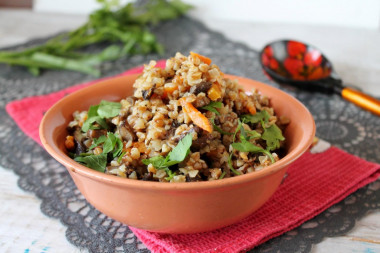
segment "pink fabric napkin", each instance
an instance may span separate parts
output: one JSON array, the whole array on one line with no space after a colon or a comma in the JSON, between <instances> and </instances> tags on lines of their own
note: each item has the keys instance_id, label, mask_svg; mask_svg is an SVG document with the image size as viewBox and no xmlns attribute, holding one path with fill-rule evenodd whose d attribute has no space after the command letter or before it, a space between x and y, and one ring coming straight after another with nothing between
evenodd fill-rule
<instances>
[{"instance_id":1,"label":"pink fabric napkin","mask_svg":"<svg viewBox=\"0 0 380 253\"><path fill-rule=\"evenodd\" d=\"M153 233L130 227L136 235L148 248L154 252L238 252L250 249L272 238L282 234L298 226L304 222L312 218L355 191L380 177L380 165L366 161L345 152L335 147L332 147L323 152L313 154L308 151L288 168L288 177L272 197L263 207L243 220L227 227L204 233L181 235ZM6 107L7 111L24 133L39 143L38 128L44 112L56 102L67 94L99 81L99 80L78 85L51 94L31 97L9 103ZM122 73L124 75L142 72L142 66ZM161 67L165 66L165 61L159 61L157 65Z\"/></svg>"}]
</instances>

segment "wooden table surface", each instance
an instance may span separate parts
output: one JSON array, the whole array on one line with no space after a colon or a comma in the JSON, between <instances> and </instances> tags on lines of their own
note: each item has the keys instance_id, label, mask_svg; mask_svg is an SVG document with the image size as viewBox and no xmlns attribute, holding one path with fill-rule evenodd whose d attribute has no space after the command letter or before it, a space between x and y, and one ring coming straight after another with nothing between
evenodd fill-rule
<instances>
[{"instance_id":1,"label":"wooden table surface","mask_svg":"<svg viewBox=\"0 0 380 253\"><path fill-rule=\"evenodd\" d=\"M221 32L231 40L241 41L253 48L259 49L270 41L282 38L292 38L308 42L320 48L334 64L337 71L345 82L354 85L373 95L380 97L380 31L334 27L302 25L268 24L261 24L223 20L208 19L197 15L196 11L192 11L192 16L203 21L210 28ZM21 190L17 185L18 177L12 171L0 167L0 177L3 181L0 185L0 252L22 252L26 253L43 252L84 252L74 246L67 241L65 235L66 228L58 220L47 217L41 213L40 208L41 201L32 194ZM73 28L87 20L84 16L40 13L22 10L1 9L0 14L0 47L9 46L19 43L23 43L31 39L51 35L61 31ZM320 243L313 246L312 252L356 252L371 253L380 252L380 209L368 214L357 222L353 230L343 236L331 238L326 238ZM380 179L373 187L380 188Z\"/></svg>"}]
</instances>

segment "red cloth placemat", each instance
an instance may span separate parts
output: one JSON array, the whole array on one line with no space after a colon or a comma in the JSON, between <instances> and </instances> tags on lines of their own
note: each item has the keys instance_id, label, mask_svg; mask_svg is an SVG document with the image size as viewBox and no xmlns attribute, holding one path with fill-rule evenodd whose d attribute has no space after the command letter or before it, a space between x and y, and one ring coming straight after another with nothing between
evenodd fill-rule
<instances>
[{"instance_id":1,"label":"red cloth placemat","mask_svg":"<svg viewBox=\"0 0 380 253\"><path fill-rule=\"evenodd\" d=\"M154 252L238 252L250 249L272 238L282 234L296 227L317 215L332 205L340 201L358 189L380 177L380 165L366 161L343 151L334 146L321 153L306 153L290 166L288 170L288 177L272 197L262 208L243 220L230 226L210 232L197 234L179 235L152 233L134 228L130 228L148 248ZM99 80L74 86L51 94L31 97L9 103L6 107L7 111L24 133L40 144L38 133L39 124L45 111L67 94L99 81ZM142 72L143 67L138 67L122 73L122 75ZM164 67L165 61L158 61L157 66Z\"/></svg>"}]
</instances>

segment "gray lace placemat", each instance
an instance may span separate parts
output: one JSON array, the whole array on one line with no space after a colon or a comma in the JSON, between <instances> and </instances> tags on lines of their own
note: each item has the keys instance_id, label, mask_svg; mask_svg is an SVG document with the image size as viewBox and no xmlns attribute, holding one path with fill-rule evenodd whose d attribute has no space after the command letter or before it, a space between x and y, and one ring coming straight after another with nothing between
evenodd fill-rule
<instances>
[{"instance_id":1,"label":"gray lace placemat","mask_svg":"<svg viewBox=\"0 0 380 253\"><path fill-rule=\"evenodd\" d=\"M87 249L91 252L149 252L126 226L103 215L88 203L76 188L67 171L44 151L41 147L21 132L5 111L4 107L10 101L33 95L47 94L75 84L91 80L91 77L79 73L64 71L46 71L39 77L33 77L23 68L0 65L0 165L13 170L19 177L18 184L22 189L33 192L42 200L41 209L46 216L57 218L67 227L66 236L71 243L82 249ZM257 52L242 44L228 40L221 34L211 31L202 24L192 19L185 17L178 20L166 22L153 30L166 49L165 55L134 56L103 64L101 68L105 76L115 75L129 68L146 63L151 59L167 58L173 56L178 51L186 54L191 50L211 57L221 68L223 72L247 77L265 82L277 87L278 85L270 81L262 74ZM299 99L309 108L315 118L318 136L347 151L370 161L380 162L380 118L372 115L342 100L337 96L329 96L304 92L289 88L279 87ZM359 190L347 198L303 225L283 235L269 241L255 248L250 252L307 252L311 250L312 245L319 242L325 237L342 235L354 227L355 221L371 210L380 208L380 182L377 181ZM45 42L46 39L31 42L14 48L21 48ZM89 48L90 51L98 48Z\"/></svg>"}]
</instances>

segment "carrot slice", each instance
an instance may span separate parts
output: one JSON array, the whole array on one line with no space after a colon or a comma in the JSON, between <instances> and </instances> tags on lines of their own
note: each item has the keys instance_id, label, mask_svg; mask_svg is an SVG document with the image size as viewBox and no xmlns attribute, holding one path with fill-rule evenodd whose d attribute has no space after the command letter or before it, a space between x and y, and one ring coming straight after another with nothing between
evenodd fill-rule
<instances>
[{"instance_id":1,"label":"carrot slice","mask_svg":"<svg viewBox=\"0 0 380 253\"><path fill-rule=\"evenodd\" d=\"M180 102L184 112L187 113L189 117L190 117L194 124L201 128L210 133L212 133L213 129L213 127L207 117L206 117L190 103L186 102L187 101L183 98L182 98L179 100Z\"/></svg>"},{"instance_id":2,"label":"carrot slice","mask_svg":"<svg viewBox=\"0 0 380 253\"><path fill-rule=\"evenodd\" d=\"M214 82L208 92L208 96L212 101L216 101L218 99L222 97L222 91L219 83L215 82Z\"/></svg>"},{"instance_id":3,"label":"carrot slice","mask_svg":"<svg viewBox=\"0 0 380 253\"><path fill-rule=\"evenodd\" d=\"M69 134L66 138L65 142L65 146L67 149L68 150L73 150L75 148L74 137L70 135Z\"/></svg>"},{"instance_id":4,"label":"carrot slice","mask_svg":"<svg viewBox=\"0 0 380 253\"><path fill-rule=\"evenodd\" d=\"M190 54L192 57L196 57L200 59L200 60L209 65L211 64L212 60L209 58L205 56L195 53L191 51Z\"/></svg>"},{"instance_id":5,"label":"carrot slice","mask_svg":"<svg viewBox=\"0 0 380 253\"><path fill-rule=\"evenodd\" d=\"M167 98L169 94L174 94L172 93L176 90L178 90L178 86L166 86L165 85L164 90L162 97L165 98Z\"/></svg>"},{"instance_id":6,"label":"carrot slice","mask_svg":"<svg viewBox=\"0 0 380 253\"><path fill-rule=\"evenodd\" d=\"M246 108L248 108L248 111L251 112L249 113L253 115L256 114L256 109L254 105L250 105Z\"/></svg>"}]
</instances>

